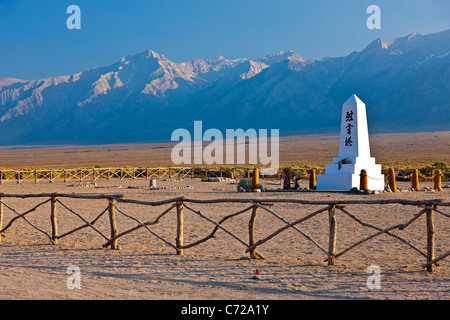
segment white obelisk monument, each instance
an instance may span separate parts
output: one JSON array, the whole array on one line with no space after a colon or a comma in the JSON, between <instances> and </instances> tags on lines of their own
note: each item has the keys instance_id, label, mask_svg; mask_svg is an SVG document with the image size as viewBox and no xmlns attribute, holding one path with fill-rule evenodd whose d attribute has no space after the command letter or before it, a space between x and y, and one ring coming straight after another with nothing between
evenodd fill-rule
<instances>
[{"instance_id":1,"label":"white obelisk monument","mask_svg":"<svg viewBox=\"0 0 450 320\"><path fill-rule=\"evenodd\" d=\"M333 164L325 165L325 174L317 175L316 179L317 190L343 191L347 191L354 187L359 189L360 185L360 175L362 168L367 171L368 190L384 190L384 176L381 172L381 165L375 163L375 158L370 156L369 136L367 123L366 108L365 104L354 94L343 104L342 113L340 134L339 157L333 159Z\"/></svg>"}]
</instances>

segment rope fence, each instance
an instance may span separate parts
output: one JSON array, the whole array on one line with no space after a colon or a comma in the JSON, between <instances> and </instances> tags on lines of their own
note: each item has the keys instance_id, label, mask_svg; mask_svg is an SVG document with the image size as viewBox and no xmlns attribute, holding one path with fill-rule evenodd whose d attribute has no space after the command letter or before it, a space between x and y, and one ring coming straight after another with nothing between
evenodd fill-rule
<instances>
[{"instance_id":1,"label":"rope fence","mask_svg":"<svg viewBox=\"0 0 450 320\"><path fill-rule=\"evenodd\" d=\"M450 214L444 211L450 207L450 203L439 200L419 200L415 201L398 199L380 200L345 200L311 201L295 199L217 199L204 200L180 197L159 201L144 201L124 198L122 194L59 194L55 193L33 194L8 194L0 193L0 242L16 221L22 218L29 225L47 237L52 245L58 244L59 240L84 228L90 228L104 239L103 248L118 249L118 241L123 237L142 228L175 251L177 255L183 255L184 251L214 238L217 232L223 232L242 245L244 252L248 254L250 259L259 259L264 258L258 249L287 230L294 230L323 253L325 262L333 266L336 260L361 245L381 235L387 235L399 241L420 255L423 260L422 267L431 272L435 271L444 259L450 255L450 251L436 257L435 251L436 243L435 214L450 219ZM363 206L372 205L380 205L385 213L385 205L400 205L420 210L411 217L406 217L404 222L383 228L364 221L348 210L349 205ZM342 215L349 217L361 226L374 230L372 234L356 242L337 252L337 224ZM189 223L191 214L199 217L214 227L210 233L191 243L184 244L185 223ZM397 234L393 233L394 229L402 232L425 215L427 228L423 228L426 241L426 251ZM106 204L92 220L87 219L66 204L66 199L83 200L103 200ZM327 247L302 228L303 223L320 215L326 215L328 219L328 242ZM258 239L256 237L256 219L262 214L267 214L282 222L283 226ZM60 235L58 229L58 208L62 208L82 221L81 225ZM175 241L171 241L157 233L152 227L162 222L163 218L168 215L176 215L176 227L174 231ZM50 232L36 225L26 218L50 202ZM244 207L237 211L224 216L217 222L202 206L206 205L227 206L231 203ZM225 226L225 222L248 213L247 239L244 239L228 226ZM280 215L273 207L288 203L290 210L297 213L299 208L316 207L313 211L291 221ZM27 199L45 199L24 212L20 213L9 204L14 198ZM106 214L109 227L109 235L94 225ZM123 205L140 207L135 212L145 213L146 221L124 210ZM156 208L163 206L169 206L158 214L152 217L140 206ZM132 221L134 225L130 228L123 230L117 219L119 215ZM11 211L14 215L7 224L3 226L4 212ZM450 242L440 244L447 249ZM96 211L93 205L90 210Z\"/></svg>"}]
</instances>

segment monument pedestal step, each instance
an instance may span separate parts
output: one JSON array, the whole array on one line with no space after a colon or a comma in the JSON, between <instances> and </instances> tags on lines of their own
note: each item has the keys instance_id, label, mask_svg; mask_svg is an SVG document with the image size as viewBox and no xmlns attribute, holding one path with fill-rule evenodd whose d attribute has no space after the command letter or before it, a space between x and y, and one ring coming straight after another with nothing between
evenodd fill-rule
<instances>
[{"instance_id":1,"label":"monument pedestal step","mask_svg":"<svg viewBox=\"0 0 450 320\"><path fill-rule=\"evenodd\" d=\"M345 173L341 173L339 174L325 174L317 175L316 178L317 185L316 186L317 190L340 191L348 191L355 187L359 190L360 188L360 173L351 174ZM368 178L367 178L369 190L384 190L384 175L374 177L368 174Z\"/></svg>"},{"instance_id":2,"label":"monument pedestal step","mask_svg":"<svg viewBox=\"0 0 450 320\"><path fill-rule=\"evenodd\" d=\"M375 158L360 158L356 158L356 162L340 164L337 161L332 164L325 165L325 174L341 174L345 173L352 174L359 174L363 168L365 169L369 175L380 175L381 171L381 165L375 163Z\"/></svg>"}]
</instances>

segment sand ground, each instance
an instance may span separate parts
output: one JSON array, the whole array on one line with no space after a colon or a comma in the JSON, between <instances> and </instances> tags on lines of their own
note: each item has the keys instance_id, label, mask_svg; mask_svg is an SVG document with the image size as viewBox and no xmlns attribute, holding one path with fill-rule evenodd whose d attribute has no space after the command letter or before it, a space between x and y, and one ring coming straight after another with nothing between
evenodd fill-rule
<instances>
[{"instance_id":1,"label":"sand ground","mask_svg":"<svg viewBox=\"0 0 450 320\"><path fill-rule=\"evenodd\" d=\"M142 166L156 167L161 166L173 166L171 159L172 147L177 143L154 143L79 146L75 145L61 146L0 146L0 167L21 169L26 168L74 168L99 166L103 167ZM450 162L450 131L440 132L398 133L370 135L371 155L386 168L393 167L420 168L438 161ZM329 135L324 134L320 135L292 136L280 137L279 154L280 165L287 164L322 166L331 162L329 161L338 154L339 140L339 134Z\"/></svg>"},{"instance_id":2,"label":"sand ground","mask_svg":"<svg viewBox=\"0 0 450 320\"><path fill-rule=\"evenodd\" d=\"M51 245L47 237L19 219L5 232L0 248L0 299L242 299L258 300L323 299L432 299L445 300L450 298L450 259L443 260L436 273L428 273L421 268L425 258L403 243L387 235L380 236L359 246L337 259L335 266L326 266L324 253L292 228L287 230L256 249L266 259L256 260L245 259L245 246L220 229L213 239L185 251L182 256L175 255L175 250L142 228L119 239L120 251L101 247L105 241L94 229L86 228L59 240L58 245ZM39 193L43 192L123 194L127 198L153 201L173 198L181 195L194 199L243 198L286 198L316 200L357 199L443 199L450 202L450 189L446 188L444 192L418 192L384 193L373 195L355 195L340 193L306 192L289 192L237 193L236 185L225 182L202 182L198 179L186 179L182 181L157 181L158 190L143 189L149 184L145 179L97 180L97 187L71 186L74 182L37 183L24 182L20 185L10 182L0 185L0 193ZM416 207L395 205L346 205L347 209L364 221L380 227L386 227L407 221L421 209ZM374 232L337 211L337 252ZM328 248L328 214L324 212L298 226L324 248ZM215 226L185 209L185 244L191 243L210 233ZM60 199L63 203L90 221L107 206L106 200L88 200ZM424 215L405 230L395 232L426 253L426 222ZM436 255L450 250L450 219L435 213L436 237ZM243 204L229 203L216 205L190 204L193 208L218 221L224 216L244 208ZM257 240L262 239L285 224L261 209L258 214L255 227ZM290 222L321 207L289 204L278 204L270 208ZM121 210L143 221L151 221L168 206L153 207L119 204ZM175 244L176 230L175 210L170 212L157 225L151 226L151 230L170 242ZM223 226L247 242L250 211L225 222ZM58 222L60 235L84 223L80 219L58 204ZM26 217L45 232L50 232L50 205L47 203ZM20 212L25 212L43 199L7 199L5 203ZM380 267L380 290L368 290L367 281L372 274L367 272L368 267L373 265ZM80 267L80 289L69 289L67 268L73 265ZM117 212L119 232L138 224ZM105 235L109 235L109 222L106 214L94 226ZM263 185L271 189L279 188L276 180L262 180ZM5 208L4 226L16 215ZM255 269L261 270L260 280L252 279ZM407 188L409 182L399 183ZM421 187L427 186L427 182L422 182Z\"/></svg>"}]
</instances>

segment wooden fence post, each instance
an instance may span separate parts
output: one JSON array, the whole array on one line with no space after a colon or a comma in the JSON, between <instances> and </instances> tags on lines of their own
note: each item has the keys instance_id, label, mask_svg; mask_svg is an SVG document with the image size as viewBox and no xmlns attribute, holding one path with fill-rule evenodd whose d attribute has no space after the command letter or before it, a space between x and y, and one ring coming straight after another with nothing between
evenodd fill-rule
<instances>
[{"instance_id":1,"label":"wooden fence post","mask_svg":"<svg viewBox=\"0 0 450 320\"><path fill-rule=\"evenodd\" d=\"M434 210L429 209L426 214L427 234L427 262L434 260L435 252L435 239L434 218ZM427 272L432 272L436 269L434 264L430 264L427 268ZM431 207L436 208L436 205L431 205Z\"/></svg>"},{"instance_id":2,"label":"wooden fence post","mask_svg":"<svg viewBox=\"0 0 450 320\"><path fill-rule=\"evenodd\" d=\"M56 196L52 196L51 199L51 217L52 237L53 243L55 246L58 242L58 238L57 240L58 234L57 215L56 202L57 204L57 198Z\"/></svg>"},{"instance_id":3,"label":"wooden fence post","mask_svg":"<svg viewBox=\"0 0 450 320\"><path fill-rule=\"evenodd\" d=\"M365 169L362 169L360 175L360 190L363 191L367 189L368 189L367 172Z\"/></svg>"},{"instance_id":4,"label":"wooden fence post","mask_svg":"<svg viewBox=\"0 0 450 320\"><path fill-rule=\"evenodd\" d=\"M337 226L335 213L335 205L333 205L328 209L329 217L329 251L328 249L329 256L328 261L328 265L334 265L335 263L336 240L337 238Z\"/></svg>"},{"instance_id":5,"label":"wooden fence post","mask_svg":"<svg viewBox=\"0 0 450 320\"><path fill-rule=\"evenodd\" d=\"M411 182L411 187L413 191L420 191L419 182L419 176L417 168L412 171Z\"/></svg>"},{"instance_id":6,"label":"wooden fence post","mask_svg":"<svg viewBox=\"0 0 450 320\"><path fill-rule=\"evenodd\" d=\"M255 225L255 221L257 214L258 210L258 206L254 205L252 210L252 214L250 219L249 222L249 247L253 246L255 243L255 231L254 229ZM251 250L250 250L249 254L251 259L257 259L258 257L257 253L256 252L256 248L255 248Z\"/></svg>"},{"instance_id":7,"label":"wooden fence post","mask_svg":"<svg viewBox=\"0 0 450 320\"><path fill-rule=\"evenodd\" d=\"M4 197L0 197L0 231L3 227L3 216L4 212L3 205L3 201ZM2 241L2 235L0 232L0 244Z\"/></svg>"},{"instance_id":8,"label":"wooden fence post","mask_svg":"<svg viewBox=\"0 0 450 320\"><path fill-rule=\"evenodd\" d=\"M315 169L311 169L310 171L309 184L309 189L312 190L316 190L316 173Z\"/></svg>"},{"instance_id":9,"label":"wooden fence post","mask_svg":"<svg viewBox=\"0 0 450 320\"><path fill-rule=\"evenodd\" d=\"M434 181L434 189L437 191L443 191L441 184L441 180L442 174L441 170L435 170Z\"/></svg>"},{"instance_id":10,"label":"wooden fence post","mask_svg":"<svg viewBox=\"0 0 450 320\"><path fill-rule=\"evenodd\" d=\"M118 235L118 231L116 221L115 209L116 199L109 199L109 214L110 222L111 234L111 238L115 237ZM118 249L117 238L111 241L111 248L112 250L116 250Z\"/></svg>"},{"instance_id":11,"label":"wooden fence post","mask_svg":"<svg viewBox=\"0 0 450 320\"><path fill-rule=\"evenodd\" d=\"M184 218L183 209L184 205L182 200L178 202L177 203L177 228L176 245L177 249L178 247L177 254L178 255L182 255L183 253L183 249L181 248L183 245L183 240L184 234L183 236L184 222Z\"/></svg>"},{"instance_id":12,"label":"wooden fence post","mask_svg":"<svg viewBox=\"0 0 450 320\"><path fill-rule=\"evenodd\" d=\"M252 179L252 190L254 190L258 188L259 184L259 170L258 168L254 168Z\"/></svg>"},{"instance_id":13,"label":"wooden fence post","mask_svg":"<svg viewBox=\"0 0 450 320\"><path fill-rule=\"evenodd\" d=\"M392 192L398 192L398 189L396 188L395 171L391 168L389 168L388 171L388 179L389 187Z\"/></svg>"}]
</instances>

